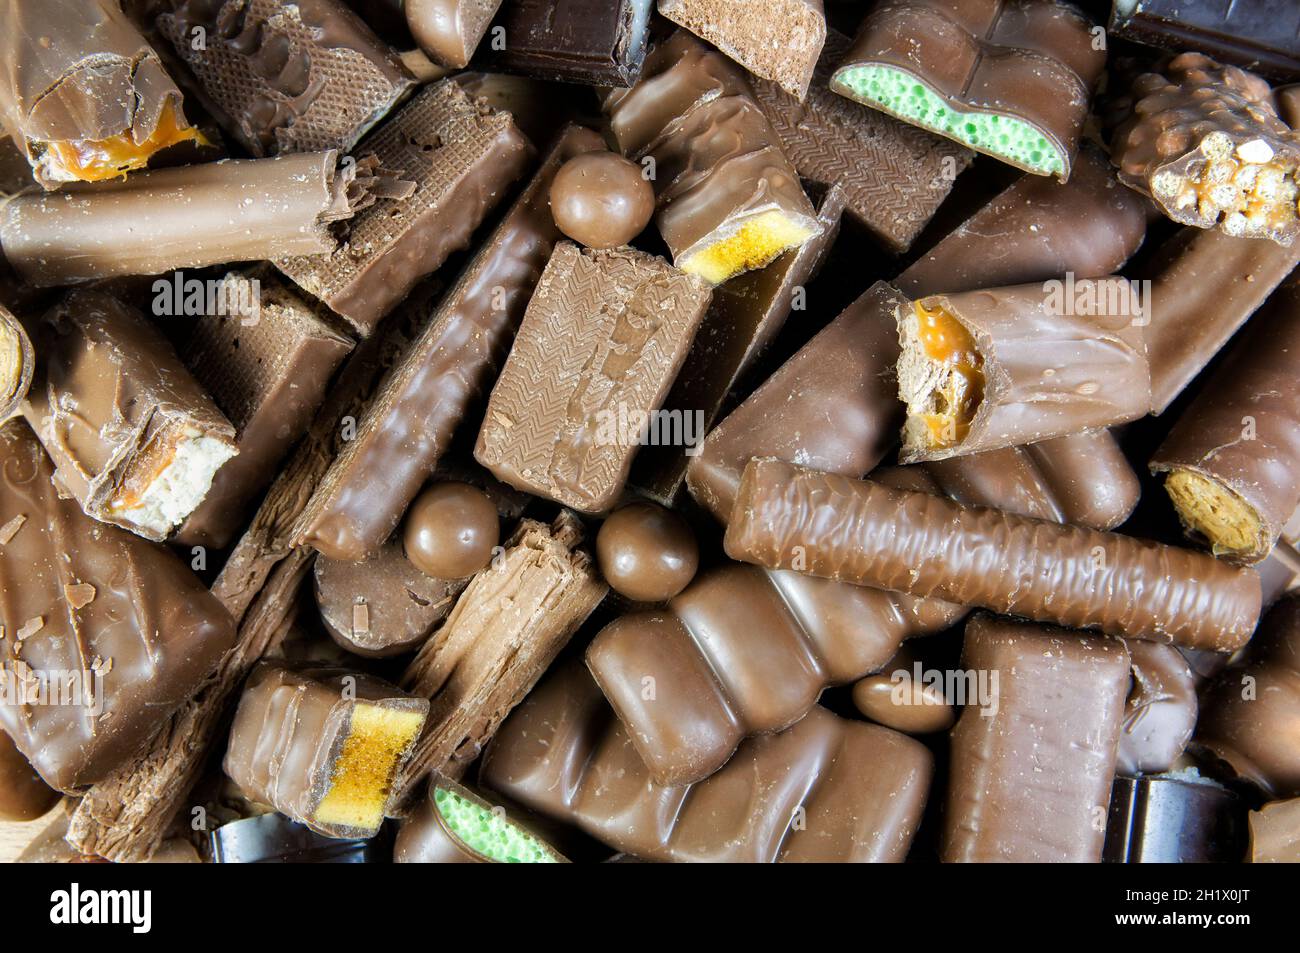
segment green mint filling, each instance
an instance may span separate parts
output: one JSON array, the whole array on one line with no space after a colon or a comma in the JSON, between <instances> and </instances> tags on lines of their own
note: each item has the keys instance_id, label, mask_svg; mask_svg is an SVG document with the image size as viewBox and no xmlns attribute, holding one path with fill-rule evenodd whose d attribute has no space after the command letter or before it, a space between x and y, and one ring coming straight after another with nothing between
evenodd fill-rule
<instances>
[{"instance_id":1,"label":"green mint filling","mask_svg":"<svg viewBox=\"0 0 1300 953\"><path fill-rule=\"evenodd\" d=\"M950 137L975 149L1047 174L1062 174L1065 160L1056 148L1034 127L1020 119L1003 115L953 110L931 90L904 71L888 66L874 65L848 68L838 72L836 79L851 90L860 101L877 106L911 123Z\"/></svg>"},{"instance_id":2,"label":"green mint filling","mask_svg":"<svg viewBox=\"0 0 1300 953\"><path fill-rule=\"evenodd\" d=\"M534 837L513 824L500 812L494 812L448 789L437 788L434 795L436 807L447 828L472 850L493 861L503 863L555 863L554 855Z\"/></svg>"}]
</instances>

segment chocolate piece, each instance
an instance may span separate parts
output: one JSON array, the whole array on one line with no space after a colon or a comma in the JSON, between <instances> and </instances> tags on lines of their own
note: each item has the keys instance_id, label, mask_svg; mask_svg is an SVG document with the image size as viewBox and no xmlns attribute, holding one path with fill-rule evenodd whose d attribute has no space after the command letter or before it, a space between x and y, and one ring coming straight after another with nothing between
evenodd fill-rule
<instances>
[{"instance_id":1,"label":"chocolate piece","mask_svg":"<svg viewBox=\"0 0 1300 953\"><path fill-rule=\"evenodd\" d=\"M1226 360L1183 413L1150 462L1152 472L1166 474L1164 487L1190 534L1208 543L1215 554L1251 564L1266 557L1300 503L1300 287L1291 285L1274 294L1263 314L1256 318Z\"/></svg>"},{"instance_id":2,"label":"chocolate piece","mask_svg":"<svg viewBox=\"0 0 1300 953\"><path fill-rule=\"evenodd\" d=\"M403 4L407 23L412 35L421 48L435 63L455 69L462 69L467 66L503 0L404 0Z\"/></svg>"},{"instance_id":3,"label":"chocolate piece","mask_svg":"<svg viewBox=\"0 0 1300 953\"><path fill-rule=\"evenodd\" d=\"M559 669L525 700L503 726L486 753L480 779L483 784L540 813L575 824L613 848L647 860L678 862L901 862L918 827L932 772L932 757L920 743L885 728L846 721L818 707L783 733L748 740L720 772L695 785L664 787L653 782L619 721L611 717L594 684L576 664Z\"/></svg>"},{"instance_id":4,"label":"chocolate piece","mask_svg":"<svg viewBox=\"0 0 1300 953\"><path fill-rule=\"evenodd\" d=\"M436 778L431 781L428 793L401 826L394 849L394 861L398 863L564 863L564 858L526 827L507 816L504 809L493 805L482 797L451 781Z\"/></svg>"},{"instance_id":5,"label":"chocolate piece","mask_svg":"<svg viewBox=\"0 0 1300 953\"><path fill-rule=\"evenodd\" d=\"M953 293L992 287L1004 287L1057 278L1071 272L1078 276L1100 276L1116 272L1141 245L1146 232L1147 202L1118 183L1106 159L1093 145L1083 144L1068 182L1062 183L1027 174L991 200L907 268L892 283L912 299L939 293ZM1162 298L1153 293L1153 308L1158 306Z\"/></svg>"},{"instance_id":6,"label":"chocolate piece","mask_svg":"<svg viewBox=\"0 0 1300 953\"><path fill-rule=\"evenodd\" d=\"M1293 545L1280 540L1267 558L1255 566L1261 577L1263 596L1263 605L1267 608L1283 595L1300 588L1300 554Z\"/></svg>"},{"instance_id":7,"label":"chocolate piece","mask_svg":"<svg viewBox=\"0 0 1300 953\"><path fill-rule=\"evenodd\" d=\"M1287 86L1275 88L1273 92L1274 105L1280 117L1289 126L1293 129L1300 127L1300 83Z\"/></svg>"},{"instance_id":8,"label":"chocolate piece","mask_svg":"<svg viewBox=\"0 0 1300 953\"><path fill-rule=\"evenodd\" d=\"M711 295L707 285L695 276L682 273L656 257L631 249L591 251L563 242L557 245L529 304L513 348L491 396L474 457L505 483L588 513L607 511L616 501L627 478L642 422L654 417L683 362Z\"/></svg>"},{"instance_id":9,"label":"chocolate piece","mask_svg":"<svg viewBox=\"0 0 1300 953\"><path fill-rule=\"evenodd\" d=\"M1176 52L1195 50L1209 54L1221 61L1275 76L1292 77L1300 73L1300 10L1288 3L1254 2L1187 3L1182 0L1116 0L1109 25L1111 35Z\"/></svg>"},{"instance_id":10,"label":"chocolate piece","mask_svg":"<svg viewBox=\"0 0 1300 953\"><path fill-rule=\"evenodd\" d=\"M186 566L164 548L86 517L73 500L60 498L53 482L55 468L26 423L13 419L0 427L0 522L6 538L0 549L0 620L5 636L4 677L11 682L0 700L0 725L48 784L66 792L96 782L139 754L163 720L197 690L235 639L230 617Z\"/></svg>"},{"instance_id":11,"label":"chocolate piece","mask_svg":"<svg viewBox=\"0 0 1300 953\"><path fill-rule=\"evenodd\" d=\"M1300 749L1293 743L1300 725L1300 667L1296 661L1300 646L1300 598L1292 596L1279 601L1264 617L1246 660L1224 671L1204 693L1194 742L1227 763L1238 775L1257 784L1270 798L1300 797Z\"/></svg>"},{"instance_id":12,"label":"chocolate piece","mask_svg":"<svg viewBox=\"0 0 1300 953\"><path fill-rule=\"evenodd\" d=\"M11 822L23 822L35 820L45 815L60 799L60 794L48 786L35 771L27 759L17 748L7 733L0 729L0 821Z\"/></svg>"},{"instance_id":13,"label":"chocolate piece","mask_svg":"<svg viewBox=\"0 0 1300 953\"><path fill-rule=\"evenodd\" d=\"M122 12L116 0L10 0L0 10L0 121L25 154L39 183L49 190L65 182L106 180L143 167L156 152L174 144L200 138L184 117L181 92L167 75L158 56Z\"/></svg>"},{"instance_id":14,"label":"chocolate piece","mask_svg":"<svg viewBox=\"0 0 1300 953\"><path fill-rule=\"evenodd\" d=\"M1276 801L1265 805L1258 811L1252 811L1248 818L1250 838L1249 860L1253 863L1300 863L1300 798L1284 801Z\"/></svg>"},{"instance_id":15,"label":"chocolate piece","mask_svg":"<svg viewBox=\"0 0 1300 953\"><path fill-rule=\"evenodd\" d=\"M755 78L752 84L755 99L780 139L784 152L802 177L827 186L839 185L850 214L892 253L905 252L947 197L956 178L971 162L974 154L946 139L849 101L828 89L829 77L850 47L850 39L832 29L827 31L827 40L805 100L801 101L774 82Z\"/></svg>"},{"instance_id":16,"label":"chocolate piece","mask_svg":"<svg viewBox=\"0 0 1300 953\"><path fill-rule=\"evenodd\" d=\"M444 579L466 578L488 565L500 538L497 508L481 490L463 483L443 482L434 484L419 495L408 510L402 545L407 559L427 575Z\"/></svg>"},{"instance_id":17,"label":"chocolate piece","mask_svg":"<svg viewBox=\"0 0 1300 953\"><path fill-rule=\"evenodd\" d=\"M483 66L494 71L522 74L539 79L596 86L630 86L640 77L646 54L649 22L653 9L653 0L510 0L500 12L490 33L495 37L500 29L501 43L494 42L479 56Z\"/></svg>"},{"instance_id":18,"label":"chocolate piece","mask_svg":"<svg viewBox=\"0 0 1300 953\"><path fill-rule=\"evenodd\" d=\"M1234 568L1203 554L1128 537L967 506L924 493L900 490L769 460L754 460L747 466L725 538L727 555L770 568L800 570L817 576L950 601L1078 628L1093 628L1115 635L1175 642L1189 647L1231 652L1248 641L1260 613L1260 582L1254 570Z\"/></svg>"},{"instance_id":19,"label":"chocolate piece","mask_svg":"<svg viewBox=\"0 0 1300 953\"><path fill-rule=\"evenodd\" d=\"M988 673L988 697L970 698L952 734L949 792L944 821L942 859L946 862L1100 862L1124 698L1128 688L1128 655L1122 643L1046 626L1000 619L980 612L967 623L961 663L966 672Z\"/></svg>"},{"instance_id":20,"label":"chocolate piece","mask_svg":"<svg viewBox=\"0 0 1300 953\"><path fill-rule=\"evenodd\" d=\"M19 196L0 209L0 245L7 260L26 281L41 287L117 276L157 274L171 270L297 254L318 255L333 252L338 246L328 224L350 217L355 209L372 200L360 163L339 163L336 152L324 152L256 160L231 160L140 172L121 182L103 183L91 189L70 189L56 194Z\"/></svg>"},{"instance_id":21,"label":"chocolate piece","mask_svg":"<svg viewBox=\"0 0 1300 953\"><path fill-rule=\"evenodd\" d=\"M507 714L525 697L568 640L608 592L586 552L578 548L582 538L582 525L570 512L562 511L551 527L524 519L493 566L474 577L442 627L427 641L403 675L402 685L414 694L433 699L427 727L397 784L399 802L408 799L418 781L431 771L457 780L480 752Z\"/></svg>"},{"instance_id":22,"label":"chocolate piece","mask_svg":"<svg viewBox=\"0 0 1300 953\"><path fill-rule=\"evenodd\" d=\"M900 460L909 463L1024 444L1137 419L1150 411L1151 393L1143 330L1146 320L1138 287L1121 278L1075 280L930 296L898 307L897 315L902 354L898 363L899 397L908 404Z\"/></svg>"},{"instance_id":23,"label":"chocolate piece","mask_svg":"<svg viewBox=\"0 0 1300 953\"><path fill-rule=\"evenodd\" d=\"M678 267L717 285L745 271L763 267L779 255L816 237L822 228L791 164L781 151L777 135L757 105L742 71L681 29L648 56L645 77L634 88L610 92L603 104L620 151L649 170L659 202L658 227Z\"/></svg>"},{"instance_id":24,"label":"chocolate piece","mask_svg":"<svg viewBox=\"0 0 1300 953\"><path fill-rule=\"evenodd\" d=\"M852 700L859 712L868 719L907 734L928 734L948 730L956 720L957 712L949 702L942 685L925 682L919 662L905 645L882 672L859 680L852 688Z\"/></svg>"},{"instance_id":25,"label":"chocolate piece","mask_svg":"<svg viewBox=\"0 0 1300 953\"><path fill-rule=\"evenodd\" d=\"M377 832L393 800L393 784L425 722L428 703L369 676L334 670L297 672L277 664L263 662L250 675L237 710L223 764L225 772L249 798L273 806L278 811L327 837L368 838Z\"/></svg>"},{"instance_id":26,"label":"chocolate piece","mask_svg":"<svg viewBox=\"0 0 1300 953\"><path fill-rule=\"evenodd\" d=\"M399 363L384 378L371 404L358 414L357 434L342 447L303 515L298 538L331 558L358 560L377 549L395 531L405 510L442 459L459 423L490 387L559 235L546 202L550 184L558 168L572 155L604 147L598 134L575 126L563 131L538 173L425 323Z\"/></svg>"},{"instance_id":27,"label":"chocolate piece","mask_svg":"<svg viewBox=\"0 0 1300 953\"><path fill-rule=\"evenodd\" d=\"M314 593L323 623L334 641L347 650L364 657L379 658L402 654L418 648L450 611L463 585L451 579L433 578L420 571L403 554L400 546L394 540L365 561L353 562L317 557L314 569Z\"/></svg>"},{"instance_id":28,"label":"chocolate piece","mask_svg":"<svg viewBox=\"0 0 1300 953\"><path fill-rule=\"evenodd\" d=\"M827 34L822 0L773 0L756 9L754 4L732 3L725 0L659 0L658 9L661 15L701 37L756 76L771 80L802 101L805 97Z\"/></svg>"},{"instance_id":29,"label":"chocolate piece","mask_svg":"<svg viewBox=\"0 0 1300 953\"><path fill-rule=\"evenodd\" d=\"M374 156L382 169L391 170L413 189L375 203L350 222L338 253L291 258L280 252L274 264L290 278L349 321L362 335L369 334L383 317L402 301L420 279L437 270L451 253L467 246L475 229L504 196L508 186L524 173L533 151L508 114L478 107L453 80L444 80L425 89L360 144L355 152L362 157Z\"/></svg>"},{"instance_id":30,"label":"chocolate piece","mask_svg":"<svg viewBox=\"0 0 1300 953\"><path fill-rule=\"evenodd\" d=\"M335 331L268 269L262 268L248 275L226 274L215 291L216 305L190 323L179 356L235 427L237 455L219 468L205 497L179 528L174 542L225 548L246 524L249 506L272 481L279 463L305 432L322 403L335 371L352 349L353 341ZM156 293L169 299L181 286L179 274L175 283L162 280L154 284Z\"/></svg>"},{"instance_id":31,"label":"chocolate piece","mask_svg":"<svg viewBox=\"0 0 1300 953\"><path fill-rule=\"evenodd\" d=\"M1131 639L1127 642L1132 666L1132 685L1125 704L1116 768L1122 773L1131 775L1164 772L1172 769L1190 740L1197 718L1197 682L1183 655L1173 646Z\"/></svg>"},{"instance_id":32,"label":"chocolate piece","mask_svg":"<svg viewBox=\"0 0 1300 953\"><path fill-rule=\"evenodd\" d=\"M1104 853L1105 861L1120 863L1236 863L1242 860L1245 844L1245 810L1240 797L1230 790L1206 778L1173 775L1137 778L1117 777L1112 791Z\"/></svg>"},{"instance_id":33,"label":"chocolate piece","mask_svg":"<svg viewBox=\"0 0 1300 953\"><path fill-rule=\"evenodd\" d=\"M654 211L655 202L654 190L638 165L609 152L590 152L571 159L557 173L551 188L550 203L557 225L566 236L590 248L604 249L617 247L628 243L645 229Z\"/></svg>"},{"instance_id":34,"label":"chocolate piece","mask_svg":"<svg viewBox=\"0 0 1300 953\"><path fill-rule=\"evenodd\" d=\"M378 863L386 861L386 845L381 840L345 839L324 836L277 813L269 813L224 824L211 833L212 862L229 864L240 863Z\"/></svg>"},{"instance_id":35,"label":"chocolate piece","mask_svg":"<svg viewBox=\"0 0 1300 953\"><path fill-rule=\"evenodd\" d=\"M1105 68L1106 52L1095 44L1090 21L1077 9L1039 0L967 0L956 7L933 0L895 0L877 6L862 24L853 46L830 82L833 91L942 135L1032 173L1069 179L1093 88Z\"/></svg>"},{"instance_id":36,"label":"chocolate piece","mask_svg":"<svg viewBox=\"0 0 1300 953\"><path fill-rule=\"evenodd\" d=\"M35 353L30 339L23 325L4 305L0 304L0 419L8 419L26 396L31 386L35 364Z\"/></svg>"},{"instance_id":37,"label":"chocolate piece","mask_svg":"<svg viewBox=\"0 0 1300 953\"><path fill-rule=\"evenodd\" d=\"M335 149L346 152L415 85L395 54L350 10L337 0L296 0L288 5L272 0L163 0L163 8L156 18L156 28L198 80L205 105L225 130L254 156Z\"/></svg>"},{"instance_id":38,"label":"chocolate piece","mask_svg":"<svg viewBox=\"0 0 1300 953\"><path fill-rule=\"evenodd\" d=\"M1133 84L1134 115L1115 131L1111 152L1122 182L1152 197L1171 220L1201 228L1216 228L1232 236L1269 239L1289 247L1299 231L1297 168L1300 164L1300 139L1277 115L1265 80L1234 67L1225 67L1198 53L1186 53L1172 59L1160 73L1144 73Z\"/></svg>"},{"instance_id":39,"label":"chocolate piece","mask_svg":"<svg viewBox=\"0 0 1300 953\"><path fill-rule=\"evenodd\" d=\"M666 601L681 592L695 576L699 560L698 544L690 527L678 513L650 503L632 503L617 510L603 523L597 535L596 552L601 574L615 591L635 601L656 602Z\"/></svg>"}]
</instances>

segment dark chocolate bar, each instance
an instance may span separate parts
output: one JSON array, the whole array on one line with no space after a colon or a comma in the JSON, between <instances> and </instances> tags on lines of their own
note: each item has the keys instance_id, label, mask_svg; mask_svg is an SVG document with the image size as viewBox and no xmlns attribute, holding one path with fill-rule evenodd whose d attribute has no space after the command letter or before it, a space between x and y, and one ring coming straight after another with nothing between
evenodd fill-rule
<instances>
[{"instance_id":1,"label":"dark chocolate bar","mask_svg":"<svg viewBox=\"0 0 1300 953\"><path fill-rule=\"evenodd\" d=\"M1106 862L1127 863L1236 863L1243 859L1246 837L1245 806L1239 794L1207 778L1179 775L1146 777L1117 777L1112 791L1104 854Z\"/></svg>"},{"instance_id":2,"label":"dark chocolate bar","mask_svg":"<svg viewBox=\"0 0 1300 953\"><path fill-rule=\"evenodd\" d=\"M510 817L502 806L492 804L483 797L452 781L435 777L431 780L428 793L414 810L403 822L394 847L394 861L398 863L564 863L564 858L525 825Z\"/></svg>"},{"instance_id":3,"label":"dark chocolate bar","mask_svg":"<svg viewBox=\"0 0 1300 953\"><path fill-rule=\"evenodd\" d=\"M1157 773L1171 770L1182 755L1191 737L1198 716L1197 681L1182 653L1174 646L1134 639L1126 640L1132 666L1132 685L1125 703L1116 769L1121 773L1132 775Z\"/></svg>"},{"instance_id":4,"label":"dark chocolate bar","mask_svg":"<svg viewBox=\"0 0 1300 953\"><path fill-rule=\"evenodd\" d=\"M324 836L278 813L272 812L223 824L211 832L212 862L223 864L253 863L387 863L387 844L381 839L343 839Z\"/></svg>"},{"instance_id":5,"label":"dark chocolate bar","mask_svg":"<svg viewBox=\"0 0 1300 953\"><path fill-rule=\"evenodd\" d=\"M1285 0L1204 0L1195 3L1183 0L1115 0L1108 28L1112 35L1174 52L1194 50L1208 54L1221 61L1276 77L1293 78L1300 75L1300 8Z\"/></svg>"},{"instance_id":6,"label":"dark chocolate bar","mask_svg":"<svg viewBox=\"0 0 1300 953\"><path fill-rule=\"evenodd\" d=\"M488 34L488 42L481 45L477 64L490 71L523 74L534 78L601 87L632 85L640 77L646 55L653 0L512 0L504 5Z\"/></svg>"}]
</instances>

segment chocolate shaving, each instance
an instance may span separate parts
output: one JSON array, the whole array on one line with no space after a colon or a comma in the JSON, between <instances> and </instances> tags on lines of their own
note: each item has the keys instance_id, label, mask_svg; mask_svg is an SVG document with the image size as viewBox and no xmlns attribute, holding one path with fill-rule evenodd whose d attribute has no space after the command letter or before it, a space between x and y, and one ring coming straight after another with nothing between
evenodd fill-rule
<instances>
[{"instance_id":1,"label":"chocolate shaving","mask_svg":"<svg viewBox=\"0 0 1300 953\"><path fill-rule=\"evenodd\" d=\"M96 589L93 585L86 583L79 583L64 586L65 599L70 607L74 610L78 610L93 602L96 596Z\"/></svg>"},{"instance_id":2,"label":"chocolate shaving","mask_svg":"<svg viewBox=\"0 0 1300 953\"><path fill-rule=\"evenodd\" d=\"M22 514L18 514L8 521L2 526L0 526L0 545L7 544L17 535L28 518Z\"/></svg>"}]
</instances>

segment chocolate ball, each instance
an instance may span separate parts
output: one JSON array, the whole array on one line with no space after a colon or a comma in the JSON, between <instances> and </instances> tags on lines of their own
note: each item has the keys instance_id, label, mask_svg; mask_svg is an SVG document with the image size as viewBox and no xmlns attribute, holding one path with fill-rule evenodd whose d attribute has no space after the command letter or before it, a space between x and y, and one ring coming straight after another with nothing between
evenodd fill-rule
<instances>
[{"instance_id":1,"label":"chocolate ball","mask_svg":"<svg viewBox=\"0 0 1300 953\"><path fill-rule=\"evenodd\" d=\"M639 165L611 152L590 152L571 159L558 170L551 187L550 202L555 222L565 235L590 248L603 249L625 245L646 227L654 211L655 198L652 186L642 175Z\"/></svg>"},{"instance_id":2,"label":"chocolate ball","mask_svg":"<svg viewBox=\"0 0 1300 953\"><path fill-rule=\"evenodd\" d=\"M487 565L499 540L499 522L496 507L483 491L464 483L448 482L433 485L422 492L409 508L404 533L404 550L408 559L425 574L440 579L456 579L471 575Z\"/></svg>"},{"instance_id":3,"label":"chocolate ball","mask_svg":"<svg viewBox=\"0 0 1300 953\"><path fill-rule=\"evenodd\" d=\"M597 535L596 548L599 567L606 580L615 591L635 601L658 602L672 598L684 589L695 575L698 565L698 545L690 528L679 515L660 506L648 503L634 503L619 509L604 522Z\"/></svg>"}]
</instances>

